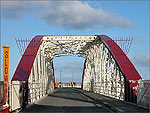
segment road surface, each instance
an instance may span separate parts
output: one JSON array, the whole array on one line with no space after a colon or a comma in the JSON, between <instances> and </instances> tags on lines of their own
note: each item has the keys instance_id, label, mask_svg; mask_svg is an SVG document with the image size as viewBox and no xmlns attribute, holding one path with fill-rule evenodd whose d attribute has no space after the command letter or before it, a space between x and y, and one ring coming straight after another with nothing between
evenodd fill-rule
<instances>
[{"instance_id":1,"label":"road surface","mask_svg":"<svg viewBox=\"0 0 150 113\"><path fill-rule=\"evenodd\" d=\"M64 88L62 89L56 89L54 93L50 94L35 104L31 106L27 109L21 112L21 113L30 112L39 112L60 113L64 112L79 113L96 113L113 112L104 106L102 105L101 105L95 101L84 95L70 88Z\"/></svg>"}]
</instances>

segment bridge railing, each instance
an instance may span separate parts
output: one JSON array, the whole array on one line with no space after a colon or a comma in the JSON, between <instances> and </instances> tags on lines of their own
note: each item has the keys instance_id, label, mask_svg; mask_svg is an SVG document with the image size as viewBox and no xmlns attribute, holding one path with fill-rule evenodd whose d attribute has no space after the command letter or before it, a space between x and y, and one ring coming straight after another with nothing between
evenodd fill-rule
<instances>
[{"instance_id":1,"label":"bridge railing","mask_svg":"<svg viewBox=\"0 0 150 113\"><path fill-rule=\"evenodd\" d=\"M24 102L23 104L24 91L24 87L25 85L23 81L13 81L9 82L9 96L8 100L10 107L11 105L11 110L13 111L19 109L23 106Z\"/></svg>"},{"instance_id":2,"label":"bridge railing","mask_svg":"<svg viewBox=\"0 0 150 113\"><path fill-rule=\"evenodd\" d=\"M28 83L28 89L29 87L28 96L28 103L32 103L41 98L47 94L46 83L45 83L31 82L33 83Z\"/></svg>"},{"instance_id":3,"label":"bridge railing","mask_svg":"<svg viewBox=\"0 0 150 113\"><path fill-rule=\"evenodd\" d=\"M9 105L11 106L11 110L14 111L21 108L25 108L27 104L32 104L38 100L39 99L51 92L53 88L50 88L50 86L55 86L53 85L48 86L46 83L41 83L35 82L29 83L31 82L26 83L23 81L12 81L10 82L9 83Z\"/></svg>"},{"instance_id":4,"label":"bridge railing","mask_svg":"<svg viewBox=\"0 0 150 113\"><path fill-rule=\"evenodd\" d=\"M5 104L6 102L6 98L5 100L6 96L6 84L3 83L3 81L0 81L0 106Z\"/></svg>"},{"instance_id":5,"label":"bridge railing","mask_svg":"<svg viewBox=\"0 0 150 113\"><path fill-rule=\"evenodd\" d=\"M150 80L140 80L138 81L137 94L137 105L142 107L150 109Z\"/></svg>"},{"instance_id":6,"label":"bridge railing","mask_svg":"<svg viewBox=\"0 0 150 113\"><path fill-rule=\"evenodd\" d=\"M100 82L88 83L84 83L85 89L85 90L94 92L95 93L101 94L112 97L112 98L121 99L119 100L124 100L125 97L124 92L124 83L122 80L122 86L119 84L115 85L117 86L111 87L108 82ZM106 86L107 84L107 88Z\"/></svg>"}]
</instances>

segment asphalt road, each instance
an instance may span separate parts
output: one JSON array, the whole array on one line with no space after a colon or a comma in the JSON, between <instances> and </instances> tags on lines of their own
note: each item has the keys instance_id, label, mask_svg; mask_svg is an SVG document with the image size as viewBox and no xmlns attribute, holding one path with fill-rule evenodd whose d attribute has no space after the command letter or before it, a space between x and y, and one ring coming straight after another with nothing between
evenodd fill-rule
<instances>
[{"instance_id":1,"label":"asphalt road","mask_svg":"<svg viewBox=\"0 0 150 113\"><path fill-rule=\"evenodd\" d=\"M29 112L40 112L45 113L43 112L56 113L63 113L67 112L76 113L97 113L112 112L104 106L97 103L96 101L92 100L86 96L70 88L64 88L62 89L56 89L56 91L54 93L50 94L41 100L24 111L20 112L22 113Z\"/></svg>"}]
</instances>

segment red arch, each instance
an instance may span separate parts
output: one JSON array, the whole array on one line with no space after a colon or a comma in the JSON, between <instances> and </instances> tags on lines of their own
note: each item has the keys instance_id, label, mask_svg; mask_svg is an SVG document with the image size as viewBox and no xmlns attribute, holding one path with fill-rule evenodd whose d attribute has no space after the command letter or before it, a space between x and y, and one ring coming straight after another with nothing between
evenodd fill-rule
<instances>
[{"instance_id":1,"label":"red arch","mask_svg":"<svg viewBox=\"0 0 150 113\"><path fill-rule=\"evenodd\" d=\"M35 36L31 41L25 51L19 63L14 75L12 79L12 81L16 80L21 81L28 81L29 76L31 71L34 60L36 56L38 50L43 40L42 41L43 35L37 35L39 36Z\"/></svg>"},{"instance_id":2,"label":"red arch","mask_svg":"<svg viewBox=\"0 0 150 113\"><path fill-rule=\"evenodd\" d=\"M111 52L114 57L116 61L119 65L123 73L128 81L133 80L138 81L136 80L142 79L138 72L137 71L134 66L123 51L122 50L111 38L105 35L97 35L101 40L107 47ZM129 81L131 88L135 89L133 87L137 86L137 82L133 83L130 83ZM136 93L136 89L134 92Z\"/></svg>"},{"instance_id":3,"label":"red arch","mask_svg":"<svg viewBox=\"0 0 150 113\"><path fill-rule=\"evenodd\" d=\"M13 77L12 80L24 81L28 81L29 76L31 71L34 60L36 56L38 50L43 40L42 39L44 35L38 35L33 38L25 51L20 61ZM111 52L114 57L118 63L127 80L137 80L141 79L141 77L131 62L119 46L109 37L105 35L97 35L108 48ZM136 86L138 84L136 83L131 83L130 85L132 88Z\"/></svg>"}]
</instances>

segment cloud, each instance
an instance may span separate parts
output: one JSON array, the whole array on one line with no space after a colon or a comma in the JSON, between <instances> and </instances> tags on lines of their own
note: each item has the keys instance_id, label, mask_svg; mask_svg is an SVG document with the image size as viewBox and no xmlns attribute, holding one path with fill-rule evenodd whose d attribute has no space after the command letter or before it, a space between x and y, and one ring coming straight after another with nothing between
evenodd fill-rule
<instances>
[{"instance_id":1,"label":"cloud","mask_svg":"<svg viewBox=\"0 0 150 113\"><path fill-rule=\"evenodd\" d=\"M106 27L104 28L113 27L130 28L133 26L131 22L130 21L112 13L109 13L105 11L101 8L99 6L99 9L95 9L91 7L86 3L82 3L82 2L77 1L75 2L62 2L58 5L57 5L53 8L48 8L43 14L43 19L45 19L49 25L58 25L67 27L72 28L78 29L82 29L90 27Z\"/></svg>"},{"instance_id":2,"label":"cloud","mask_svg":"<svg viewBox=\"0 0 150 113\"><path fill-rule=\"evenodd\" d=\"M130 57L132 61L136 64L138 65L136 66L142 66L149 67L150 65L150 55L148 54L144 55L139 55L132 57Z\"/></svg>"},{"instance_id":3,"label":"cloud","mask_svg":"<svg viewBox=\"0 0 150 113\"><path fill-rule=\"evenodd\" d=\"M8 2L4 1L6 2L2 2L2 7L4 16L7 18L19 18L23 16L27 11L32 11L40 14L41 18L47 22L49 26L50 25L57 26L61 26L65 28L80 29L84 29L96 27L99 28L109 28L113 27L128 28L132 28L133 26L132 22L127 19L120 16L114 13L105 11L100 7L97 9L92 8L87 2L75 1L55 1L57 2L51 1L42 1L32 2L30 1L26 2L12 1L11 3L7 1Z\"/></svg>"},{"instance_id":4,"label":"cloud","mask_svg":"<svg viewBox=\"0 0 150 113\"><path fill-rule=\"evenodd\" d=\"M23 17L25 13L29 11L30 7L28 7L28 2L25 2L21 1L23 2L15 1L1 1L2 15L7 18L19 18Z\"/></svg>"}]
</instances>

